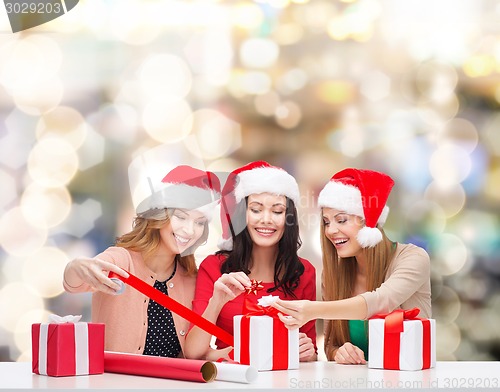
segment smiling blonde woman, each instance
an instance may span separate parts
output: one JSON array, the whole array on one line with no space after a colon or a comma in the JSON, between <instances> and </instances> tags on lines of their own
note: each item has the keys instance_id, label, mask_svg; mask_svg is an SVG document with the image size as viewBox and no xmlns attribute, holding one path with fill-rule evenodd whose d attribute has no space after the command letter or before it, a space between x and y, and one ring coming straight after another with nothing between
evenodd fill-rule
<instances>
[{"instance_id":1,"label":"smiling blonde woman","mask_svg":"<svg viewBox=\"0 0 500 392\"><path fill-rule=\"evenodd\" d=\"M346 364L366 364L368 344L367 339L367 324L365 320L378 313L387 313L399 308L405 309L420 308L420 317L430 318L431 311L430 260L425 250L414 245L396 243L387 238L382 228L389 211L386 203L394 182L390 177L383 173L368 170L346 169L333 176L320 193L318 203L322 210L321 236L323 259L322 288L323 301L277 301L273 306L290 317L279 317L290 328L299 327L313 319L325 319L325 351L327 359Z\"/></svg>"},{"instance_id":2,"label":"smiling blonde woman","mask_svg":"<svg viewBox=\"0 0 500 392\"><path fill-rule=\"evenodd\" d=\"M208 234L208 222L220 196L220 182L213 173L203 171L187 166L177 166L163 178L160 189L144 200L137 206L133 229L117 239L116 244L93 258L79 257L68 263L64 273L64 289L71 293L76 293L92 291L92 321L106 324L105 350L170 357L183 356L185 338L189 325L187 321L135 290L128 288L118 296L120 286L107 277L110 271L128 278L126 270L191 309L197 270L193 254L196 248L207 240Z\"/></svg>"}]
</instances>

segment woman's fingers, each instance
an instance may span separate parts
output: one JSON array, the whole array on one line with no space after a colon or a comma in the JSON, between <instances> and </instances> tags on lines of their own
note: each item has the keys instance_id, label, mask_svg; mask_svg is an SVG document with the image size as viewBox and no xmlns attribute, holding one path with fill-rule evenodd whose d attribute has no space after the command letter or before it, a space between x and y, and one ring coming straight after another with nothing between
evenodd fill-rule
<instances>
[{"instance_id":1,"label":"woman's fingers","mask_svg":"<svg viewBox=\"0 0 500 392\"><path fill-rule=\"evenodd\" d=\"M298 314L297 313L288 303L292 301L283 301L279 299L270 305L273 307L284 314L289 315L294 317Z\"/></svg>"},{"instance_id":2,"label":"woman's fingers","mask_svg":"<svg viewBox=\"0 0 500 392\"><path fill-rule=\"evenodd\" d=\"M335 359L335 361L340 363L359 364L365 364L366 362L364 358L364 354L362 350L348 342L341 346L338 350ZM337 361L337 355L339 360Z\"/></svg>"},{"instance_id":3,"label":"woman's fingers","mask_svg":"<svg viewBox=\"0 0 500 392\"><path fill-rule=\"evenodd\" d=\"M286 316L280 313L278 313L278 316L280 319L284 324L286 328L291 329L295 329L300 327L301 326L296 319L291 316Z\"/></svg>"}]
</instances>

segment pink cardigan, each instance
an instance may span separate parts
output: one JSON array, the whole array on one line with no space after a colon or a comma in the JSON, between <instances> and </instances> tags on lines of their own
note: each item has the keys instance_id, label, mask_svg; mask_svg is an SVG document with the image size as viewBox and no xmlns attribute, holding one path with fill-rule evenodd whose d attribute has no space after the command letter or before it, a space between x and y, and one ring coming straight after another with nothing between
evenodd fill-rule
<instances>
[{"instance_id":1,"label":"pink cardigan","mask_svg":"<svg viewBox=\"0 0 500 392\"><path fill-rule=\"evenodd\" d=\"M124 293L114 296L98 291L94 291L91 286L84 284L78 287L70 287L63 281L64 288L67 292L76 293L92 291L92 322L105 323L105 350L139 354L143 353L148 325L147 314L149 298L145 296L130 286L126 286ZM153 287L157 275L146 266L140 253L127 250L121 247L111 247L95 257L110 262L128 271ZM191 309L195 290L196 275L188 276L183 268L178 264L176 274L168 283L168 292L170 297ZM184 351L185 338L189 327L189 322L172 312L176 330L182 350Z\"/></svg>"}]
</instances>

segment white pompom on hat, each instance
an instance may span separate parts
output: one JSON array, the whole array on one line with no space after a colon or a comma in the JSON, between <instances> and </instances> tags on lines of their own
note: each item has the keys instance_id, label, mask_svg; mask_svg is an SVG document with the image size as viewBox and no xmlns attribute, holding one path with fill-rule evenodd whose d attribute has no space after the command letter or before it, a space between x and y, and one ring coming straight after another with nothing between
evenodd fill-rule
<instances>
[{"instance_id":1,"label":"white pompom on hat","mask_svg":"<svg viewBox=\"0 0 500 392\"><path fill-rule=\"evenodd\" d=\"M234 216L237 205L246 197L252 194L269 193L288 197L297 205L300 198L299 188L295 178L288 173L284 169L271 165L264 161L255 161L241 167L230 173L222 190L221 213L222 237L218 244L220 250L232 250L233 246L232 235L238 235L244 228L244 223L235 221Z\"/></svg>"},{"instance_id":2,"label":"white pompom on hat","mask_svg":"<svg viewBox=\"0 0 500 392\"><path fill-rule=\"evenodd\" d=\"M357 240L363 248L373 247L379 243L382 239L382 234L377 225L382 226L385 222L389 212L389 208L386 204L389 195L394 184L392 178L383 173L374 171L349 168L341 171L335 174L321 191L318 198L318 203L319 207L333 208L351 214L362 217L365 221L365 226L357 233Z\"/></svg>"},{"instance_id":3,"label":"white pompom on hat","mask_svg":"<svg viewBox=\"0 0 500 392\"><path fill-rule=\"evenodd\" d=\"M212 217L214 209L219 202L221 192L219 179L214 173L197 169L187 165L180 165L171 170L162 180L160 186L154 184L155 191L138 205L136 209L137 216L140 216L154 209L177 208L200 211L210 220Z\"/></svg>"}]
</instances>

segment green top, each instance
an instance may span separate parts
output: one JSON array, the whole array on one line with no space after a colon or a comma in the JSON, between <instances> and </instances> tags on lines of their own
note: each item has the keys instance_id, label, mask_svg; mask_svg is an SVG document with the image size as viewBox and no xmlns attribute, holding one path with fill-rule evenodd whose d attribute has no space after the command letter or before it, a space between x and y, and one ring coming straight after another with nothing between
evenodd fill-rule
<instances>
[{"instance_id":1,"label":"green top","mask_svg":"<svg viewBox=\"0 0 500 392\"><path fill-rule=\"evenodd\" d=\"M368 322L364 320L349 320L349 330L351 343L355 346L359 347L363 351L365 355L365 360L369 359L368 358L368 339L367 330Z\"/></svg>"}]
</instances>

